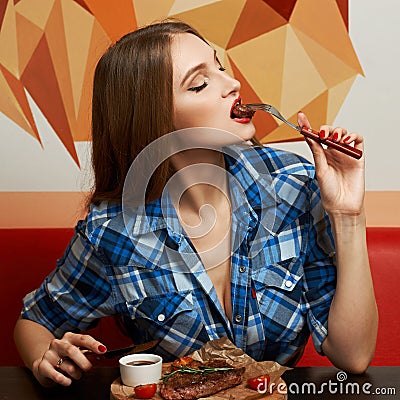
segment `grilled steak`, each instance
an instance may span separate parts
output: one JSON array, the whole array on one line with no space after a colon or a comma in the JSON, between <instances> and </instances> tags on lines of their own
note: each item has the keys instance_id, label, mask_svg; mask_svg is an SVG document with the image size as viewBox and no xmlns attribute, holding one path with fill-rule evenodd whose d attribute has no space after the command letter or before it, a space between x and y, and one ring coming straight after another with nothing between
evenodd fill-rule
<instances>
[{"instance_id":1,"label":"grilled steak","mask_svg":"<svg viewBox=\"0 0 400 400\"><path fill-rule=\"evenodd\" d=\"M255 111L251 109L251 108L244 104L237 103L233 109L232 112L232 118L252 118L255 113Z\"/></svg>"},{"instance_id":2,"label":"grilled steak","mask_svg":"<svg viewBox=\"0 0 400 400\"><path fill-rule=\"evenodd\" d=\"M239 368L234 368L222 360L216 360L203 363L193 360L185 366L201 370L207 368L231 368L229 370L199 373L177 372L166 380L161 386L160 393L163 398L169 400L192 400L212 395L220 391L237 385L241 383L245 367Z\"/></svg>"}]
</instances>

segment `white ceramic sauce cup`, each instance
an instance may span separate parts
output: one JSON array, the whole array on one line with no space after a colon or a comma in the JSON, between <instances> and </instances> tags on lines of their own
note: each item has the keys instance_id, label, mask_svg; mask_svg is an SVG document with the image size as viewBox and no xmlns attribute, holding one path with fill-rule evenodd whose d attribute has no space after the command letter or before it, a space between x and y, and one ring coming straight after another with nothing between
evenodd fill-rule
<instances>
[{"instance_id":1,"label":"white ceramic sauce cup","mask_svg":"<svg viewBox=\"0 0 400 400\"><path fill-rule=\"evenodd\" d=\"M161 377L162 371L162 359L159 355L141 353L139 354L133 354L122 357L119 361L121 380L124 385L134 387L140 385L155 383L157 384Z\"/></svg>"}]
</instances>

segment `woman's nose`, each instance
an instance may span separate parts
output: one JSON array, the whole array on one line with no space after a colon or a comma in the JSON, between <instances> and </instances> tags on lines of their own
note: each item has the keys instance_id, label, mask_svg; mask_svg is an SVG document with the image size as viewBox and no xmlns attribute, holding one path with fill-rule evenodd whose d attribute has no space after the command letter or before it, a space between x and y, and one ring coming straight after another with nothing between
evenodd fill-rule
<instances>
[{"instance_id":1,"label":"woman's nose","mask_svg":"<svg viewBox=\"0 0 400 400\"><path fill-rule=\"evenodd\" d=\"M239 93L241 86L240 82L236 79L227 74L226 75L226 83L224 91L224 96L228 96L233 93Z\"/></svg>"}]
</instances>

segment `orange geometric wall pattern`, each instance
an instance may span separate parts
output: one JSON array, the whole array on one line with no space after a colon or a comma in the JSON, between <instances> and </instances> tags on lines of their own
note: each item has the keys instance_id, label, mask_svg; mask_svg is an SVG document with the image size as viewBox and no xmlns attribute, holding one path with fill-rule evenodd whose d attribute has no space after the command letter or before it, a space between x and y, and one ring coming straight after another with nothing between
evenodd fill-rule
<instances>
[{"instance_id":1,"label":"orange geometric wall pattern","mask_svg":"<svg viewBox=\"0 0 400 400\"><path fill-rule=\"evenodd\" d=\"M32 100L43 114L73 159L79 164L74 142L90 140L90 108L91 82L95 64L100 56L110 44L126 33L140 26L168 17L178 18L193 25L207 38L228 71L242 82L241 94L244 101L270 103L292 122L296 122L297 111L302 110L307 114L313 126L332 123L357 75L363 72L349 37L347 28L348 0L326 0L322 2L305 0L114 0L0 0L0 111L41 143L41 136L36 126L30 105ZM294 140L303 140L301 136L282 125L266 113L254 117L259 139L264 143Z\"/></svg>"}]
</instances>

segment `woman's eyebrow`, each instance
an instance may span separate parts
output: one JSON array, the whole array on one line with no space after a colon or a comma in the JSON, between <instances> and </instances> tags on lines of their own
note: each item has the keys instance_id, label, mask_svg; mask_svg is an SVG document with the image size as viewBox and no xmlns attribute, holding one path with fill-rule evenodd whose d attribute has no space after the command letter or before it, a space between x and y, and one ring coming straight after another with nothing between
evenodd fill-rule
<instances>
[{"instance_id":1,"label":"woman's eyebrow","mask_svg":"<svg viewBox=\"0 0 400 400\"><path fill-rule=\"evenodd\" d=\"M181 87L183 87L185 83L189 78L192 75L196 72L207 68L207 64L205 63L201 63L189 69L184 76L181 82ZM216 50L214 50L214 60L217 60L216 54Z\"/></svg>"}]
</instances>

